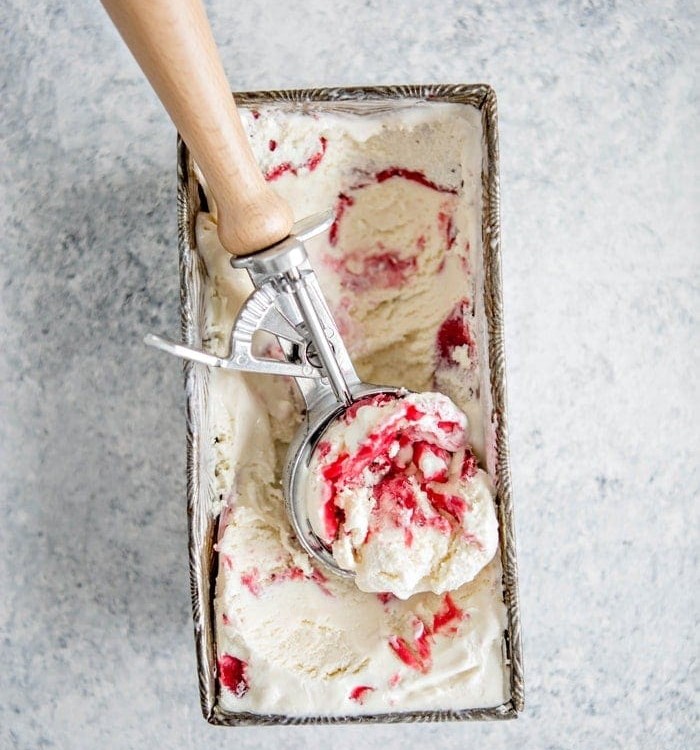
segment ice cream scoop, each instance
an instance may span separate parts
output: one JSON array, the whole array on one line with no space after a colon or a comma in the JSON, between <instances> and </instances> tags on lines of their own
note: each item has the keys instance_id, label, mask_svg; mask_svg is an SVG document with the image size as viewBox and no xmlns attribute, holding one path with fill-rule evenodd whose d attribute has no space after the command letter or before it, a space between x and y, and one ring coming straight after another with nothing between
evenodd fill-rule
<instances>
[{"instance_id":1,"label":"ice cream scoop","mask_svg":"<svg viewBox=\"0 0 700 750\"><path fill-rule=\"evenodd\" d=\"M306 496L311 458L326 429L358 401L374 394L396 394L400 389L363 383L358 376L308 260L304 242L329 228L333 220L333 211L328 211L296 223L289 237L258 253L231 259L231 266L247 270L255 288L241 308L232 328L229 353L219 356L153 335L146 336L146 343L174 355L214 367L295 377L306 406L306 417L289 447L283 478L283 488L289 518L299 541L306 551L340 576L353 576L353 572L340 566L334 558L330 546L319 537L310 523ZM256 354L253 342L258 332L273 334L281 346L282 358L275 358Z\"/></svg>"}]
</instances>

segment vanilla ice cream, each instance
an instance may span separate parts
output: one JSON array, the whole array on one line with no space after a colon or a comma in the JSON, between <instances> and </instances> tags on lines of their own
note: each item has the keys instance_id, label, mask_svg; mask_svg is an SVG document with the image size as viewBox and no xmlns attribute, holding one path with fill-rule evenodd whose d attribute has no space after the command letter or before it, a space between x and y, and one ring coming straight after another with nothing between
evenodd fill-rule
<instances>
[{"instance_id":1,"label":"vanilla ice cream","mask_svg":"<svg viewBox=\"0 0 700 750\"><path fill-rule=\"evenodd\" d=\"M409 597L361 591L353 580L327 575L301 549L286 518L281 487L282 466L289 441L303 419L303 404L292 379L211 370L207 419L211 460L204 456L202 470L210 473L219 525L215 622L220 704L224 710L299 716L486 707L499 706L509 698L508 669L503 660L503 634L506 624L490 474L491 429L481 281L481 121L476 108L435 102L374 109L345 103L341 113L310 105L304 112L278 104L243 113L244 124L262 169L272 186L290 202L298 219L333 206L336 220L327 235L307 242L309 256L360 376L364 381L447 395L457 408L438 395L423 395L454 422L454 434L433 424L410 454L401 455L421 476L416 495L443 494L420 510L430 522L425 530L412 523L399 528L403 546L409 530L426 561L395 593ZM197 245L207 267L205 347L220 354L226 351L235 314L252 287L244 272L233 271L216 235L216 208L211 200L196 222ZM355 560L358 582L364 577L357 552L373 523L367 504L349 498L337 525L344 535L337 552ZM356 409L357 425L363 425L362 408ZM384 560L375 569L391 571ZM400 455L389 445L388 458ZM319 531L331 531L317 519Z\"/></svg>"},{"instance_id":2,"label":"vanilla ice cream","mask_svg":"<svg viewBox=\"0 0 700 750\"><path fill-rule=\"evenodd\" d=\"M385 393L356 402L324 433L313 454L308 475L307 500L310 520L316 535L332 548L334 559L343 569L355 571L355 584L365 592L388 592L402 599L427 590L440 595L472 580L494 555L498 544L498 531L489 476L479 468L467 439L467 418L444 394L429 393L407 394L397 397Z\"/></svg>"}]
</instances>

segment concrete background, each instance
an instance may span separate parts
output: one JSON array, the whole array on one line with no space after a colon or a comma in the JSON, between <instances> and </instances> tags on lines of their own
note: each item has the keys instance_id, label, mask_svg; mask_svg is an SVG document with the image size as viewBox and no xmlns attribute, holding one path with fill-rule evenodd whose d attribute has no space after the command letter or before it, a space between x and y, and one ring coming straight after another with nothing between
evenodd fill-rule
<instances>
[{"instance_id":1,"label":"concrete background","mask_svg":"<svg viewBox=\"0 0 700 750\"><path fill-rule=\"evenodd\" d=\"M420 82L489 82L500 97L503 240L511 434L526 655L526 711L517 722L499 724L243 729L210 728L200 716L191 625L186 546L183 397L180 368L141 346L145 331L178 332L174 129L95 0L6 0L0 9L3 66L0 72L0 283L0 503L0 746L4 748L352 748L689 748L697 741L698 567L698 284L698 5L692 2L455 2L208 2L232 88L255 88Z\"/></svg>"}]
</instances>

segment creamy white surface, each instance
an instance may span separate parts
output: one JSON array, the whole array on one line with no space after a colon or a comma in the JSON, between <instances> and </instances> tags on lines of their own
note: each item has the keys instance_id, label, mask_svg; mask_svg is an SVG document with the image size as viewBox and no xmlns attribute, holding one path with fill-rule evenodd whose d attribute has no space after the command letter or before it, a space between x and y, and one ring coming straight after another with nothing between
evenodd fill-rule
<instances>
[{"instance_id":1,"label":"creamy white surface","mask_svg":"<svg viewBox=\"0 0 700 750\"><path fill-rule=\"evenodd\" d=\"M505 623L498 559L451 596L465 618L429 638L430 658L418 670L400 659L389 644L403 638L413 649L417 621L429 625L445 605L444 598L429 593L384 602L343 579L320 580L293 537L283 507L279 477L285 447L299 421L300 402L290 381L218 371L212 373L209 423L216 456L215 479L219 506L226 508L220 542L216 606L217 651L246 661L249 689L241 696L222 689L221 704L230 709L291 714L340 714L428 708L460 708L498 705L508 697L507 672L503 666L501 636ZM449 394L462 409L473 414L475 447L483 456L484 432L477 395L479 369L475 359L436 370L435 332L463 297L475 294L466 274L479 243L478 198L481 151L479 118L470 108L440 105L380 118L267 114L244 118L264 171L285 160L302 163L324 136L329 143L318 168L281 176L272 185L292 203L297 219L333 204L337 195L357 180L357 168L372 173L393 165L422 171L429 180L457 189L464 178L463 197L448 196L456 228L456 244L449 253L434 217L446 195L397 177L358 191L358 201L340 224L335 248L324 238L309 243L310 255L360 373L365 380L428 391L448 368L462 374L449 379ZM201 214L196 237L210 275L206 346L224 352L234 314L249 289L247 278L232 270L216 236L215 206L211 215ZM352 255L360 264L369 251L358 227L370 232L390 215L396 221L381 229L379 242L401 244L424 234L423 247L400 285L348 291L334 262ZM360 702L350 699L352 689L369 685ZM280 140L274 152L269 152L269 140Z\"/></svg>"}]
</instances>

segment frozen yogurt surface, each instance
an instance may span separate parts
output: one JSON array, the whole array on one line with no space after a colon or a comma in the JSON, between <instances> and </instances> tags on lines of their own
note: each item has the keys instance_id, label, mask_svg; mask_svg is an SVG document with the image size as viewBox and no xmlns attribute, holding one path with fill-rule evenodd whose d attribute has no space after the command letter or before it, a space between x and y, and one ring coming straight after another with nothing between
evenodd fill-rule
<instances>
[{"instance_id":1,"label":"frozen yogurt surface","mask_svg":"<svg viewBox=\"0 0 700 750\"><path fill-rule=\"evenodd\" d=\"M214 607L220 704L225 710L297 716L323 716L499 706L509 698L509 673L504 661L503 632L506 627L492 480L495 466L489 396L488 357L481 272L481 193L482 131L479 111L466 105L415 102L396 107L343 104L342 111L277 104L243 112L244 124L266 179L293 207L297 220L332 206L336 218L328 234L307 242L309 256L361 379L367 382L405 388L422 395L358 405L343 445L327 434L328 452L316 455L321 472L331 475L344 450L357 456L374 425L407 418L406 408L426 411L407 432L412 448L388 437L378 457L392 464L383 476L371 469L378 515L342 482L310 488L310 498L316 497L316 525L339 556L355 566L358 583L326 573L301 550L286 516L280 482L286 448L303 418L303 404L292 379L214 370L210 372L206 440L200 463L220 526L216 548L218 569ZM211 199L196 221L197 247L207 269L204 347L225 354L235 314L252 288L245 272L233 271L216 235L216 207ZM416 557L398 573L391 554L400 548ZM372 543L374 530L395 540L383 548ZM275 341L261 341L260 346L274 352ZM328 492L336 492L332 508L327 506Z\"/></svg>"}]
</instances>

